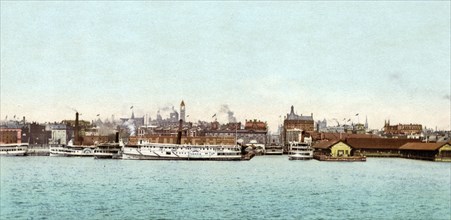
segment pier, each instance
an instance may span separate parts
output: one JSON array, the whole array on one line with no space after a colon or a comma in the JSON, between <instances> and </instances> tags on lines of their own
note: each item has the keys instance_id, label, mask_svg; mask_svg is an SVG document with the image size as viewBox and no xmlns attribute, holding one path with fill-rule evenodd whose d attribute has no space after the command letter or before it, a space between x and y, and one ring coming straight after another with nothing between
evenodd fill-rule
<instances>
[{"instance_id":1,"label":"pier","mask_svg":"<svg viewBox=\"0 0 451 220\"><path fill-rule=\"evenodd\" d=\"M364 156L357 156L339 157L335 157L323 155L314 155L314 159L321 161L337 161L354 162L364 162L366 161L366 157Z\"/></svg>"}]
</instances>

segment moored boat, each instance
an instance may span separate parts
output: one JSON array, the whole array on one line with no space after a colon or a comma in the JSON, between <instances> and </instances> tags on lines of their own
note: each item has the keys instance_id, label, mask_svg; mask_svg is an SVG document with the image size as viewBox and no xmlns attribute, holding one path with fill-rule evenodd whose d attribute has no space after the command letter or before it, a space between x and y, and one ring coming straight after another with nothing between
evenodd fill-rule
<instances>
[{"instance_id":1,"label":"moored boat","mask_svg":"<svg viewBox=\"0 0 451 220\"><path fill-rule=\"evenodd\" d=\"M136 144L128 144L124 146L122 153L122 159L156 160L251 160L255 155L255 151L246 152L246 146L236 145L213 145L181 144L182 126L183 121L179 120L179 129L177 137L177 141L175 144L163 143L152 143L141 140ZM235 144L237 142L235 136Z\"/></svg>"},{"instance_id":2,"label":"moored boat","mask_svg":"<svg viewBox=\"0 0 451 220\"><path fill-rule=\"evenodd\" d=\"M121 159L122 157L122 147L123 147L122 143L101 143L103 144L98 144L94 150L94 158L97 159Z\"/></svg>"},{"instance_id":3,"label":"moored boat","mask_svg":"<svg viewBox=\"0 0 451 220\"><path fill-rule=\"evenodd\" d=\"M14 143L12 144L1 144L0 147L0 156L25 156L28 150L28 143Z\"/></svg>"},{"instance_id":4,"label":"moored boat","mask_svg":"<svg viewBox=\"0 0 451 220\"><path fill-rule=\"evenodd\" d=\"M69 141L68 145L51 145L49 148L50 156L65 157L72 157L70 156L79 157L90 157L94 156L94 150L95 146L74 145L73 144L73 140Z\"/></svg>"},{"instance_id":5,"label":"moored boat","mask_svg":"<svg viewBox=\"0 0 451 220\"><path fill-rule=\"evenodd\" d=\"M314 149L311 147L312 139L311 137L303 137L304 133L302 131L300 135L299 133L299 141L290 141L289 144L289 149L288 154L289 160L306 160L313 159L313 153Z\"/></svg>"},{"instance_id":6,"label":"moored boat","mask_svg":"<svg viewBox=\"0 0 451 220\"><path fill-rule=\"evenodd\" d=\"M290 148L288 154L289 159L292 160L305 160L312 159L313 157L313 149L309 144L300 142L290 142Z\"/></svg>"},{"instance_id":7,"label":"moored boat","mask_svg":"<svg viewBox=\"0 0 451 220\"><path fill-rule=\"evenodd\" d=\"M252 156L246 158L246 154L239 145L212 145L172 144L150 143L141 143L134 145L126 145L122 153L122 159L130 159L153 160L248 160L252 158Z\"/></svg>"},{"instance_id":8,"label":"moored boat","mask_svg":"<svg viewBox=\"0 0 451 220\"><path fill-rule=\"evenodd\" d=\"M282 146L276 145L268 145L270 146L266 146L265 154L268 155L281 155L283 154L283 150Z\"/></svg>"}]
</instances>

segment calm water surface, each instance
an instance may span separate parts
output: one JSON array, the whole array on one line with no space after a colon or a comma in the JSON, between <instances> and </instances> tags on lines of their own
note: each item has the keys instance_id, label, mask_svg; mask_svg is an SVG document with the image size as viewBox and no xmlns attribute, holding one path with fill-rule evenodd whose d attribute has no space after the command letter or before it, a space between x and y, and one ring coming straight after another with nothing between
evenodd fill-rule
<instances>
[{"instance_id":1,"label":"calm water surface","mask_svg":"<svg viewBox=\"0 0 451 220\"><path fill-rule=\"evenodd\" d=\"M286 156L264 156L254 157L251 161L231 162L223 161L149 161L111 160L95 160L91 158L17 157L0 157L1 170L0 201L0 219L200 219L395 219L451 219L451 163L441 163L401 159L386 159L370 158L364 163L304 161L289 161Z\"/></svg>"}]
</instances>

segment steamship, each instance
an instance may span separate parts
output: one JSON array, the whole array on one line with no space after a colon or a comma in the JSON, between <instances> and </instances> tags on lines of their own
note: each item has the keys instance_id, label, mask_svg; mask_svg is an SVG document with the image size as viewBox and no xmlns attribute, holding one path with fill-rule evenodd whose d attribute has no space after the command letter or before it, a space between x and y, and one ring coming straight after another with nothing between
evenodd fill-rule
<instances>
[{"instance_id":1,"label":"steamship","mask_svg":"<svg viewBox=\"0 0 451 220\"><path fill-rule=\"evenodd\" d=\"M68 144L69 145L51 145L49 148L50 156L65 157L69 157L73 156L78 157L92 157L94 156L94 152L95 146L91 146L73 145L73 141L71 139Z\"/></svg>"},{"instance_id":2,"label":"steamship","mask_svg":"<svg viewBox=\"0 0 451 220\"><path fill-rule=\"evenodd\" d=\"M50 145L49 149L50 155L50 156L55 157L53 156L62 157L69 157L73 156L78 157L92 157L96 154L95 153L96 146L88 145L80 145L81 142L79 132L80 132L79 121L79 114L80 113L76 112L75 117L75 121L74 138L69 141L67 145Z\"/></svg>"},{"instance_id":3,"label":"steamship","mask_svg":"<svg viewBox=\"0 0 451 220\"><path fill-rule=\"evenodd\" d=\"M245 160L250 158L245 156L244 152L242 152L241 146L235 145L207 145L177 144L168 144L156 143L140 142L139 144L133 145L126 145L123 150L122 155L122 159L156 160Z\"/></svg>"},{"instance_id":4,"label":"steamship","mask_svg":"<svg viewBox=\"0 0 451 220\"><path fill-rule=\"evenodd\" d=\"M249 153L245 151L245 147L238 145L207 145L185 144L181 144L182 124L182 120L180 120L179 130L177 137L177 143L173 144L161 143L151 143L141 140L139 140L137 144L128 144L124 146L122 153L122 159L154 160L250 160L255 154L252 152Z\"/></svg>"},{"instance_id":5,"label":"steamship","mask_svg":"<svg viewBox=\"0 0 451 220\"><path fill-rule=\"evenodd\" d=\"M303 137L303 133L302 132L299 136L299 141L290 141L289 144L289 149L288 154L289 160L304 160L313 159L313 153L314 149L311 147L312 139L311 137Z\"/></svg>"},{"instance_id":6,"label":"steamship","mask_svg":"<svg viewBox=\"0 0 451 220\"><path fill-rule=\"evenodd\" d=\"M121 159L122 157L122 152L123 144L122 142L118 143L117 142L115 143L106 143L98 144L94 150L94 158L97 159Z\"/></svg>"},{"instance_id":7,"label":"steamship","mask_svg":"<svg viewBox=\"0 0 451 220\"><path fill-rule=\"evenodd\" d=\"M28 143L15 143L11 144L1 144L0 147L0 156L25 156L27 152L28 148Z\"/></svg>"}]
</instances>

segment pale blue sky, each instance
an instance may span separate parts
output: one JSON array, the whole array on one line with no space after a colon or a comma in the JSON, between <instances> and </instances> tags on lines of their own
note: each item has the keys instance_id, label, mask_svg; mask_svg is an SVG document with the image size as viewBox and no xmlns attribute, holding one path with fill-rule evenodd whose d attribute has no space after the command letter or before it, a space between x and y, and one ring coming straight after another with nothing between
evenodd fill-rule
<instances>
[{"instance_id":1,"label":"pale blue sky","mask_svg":"<svg viewBox=\"0 0 451 220\"><path fill-rule=\"evenodd\" d=\"M18 116L40 121L57 121L73 117L72 107L78 109L86 120L95 119L98 113L103 117L130 115L130 105L135 106L135 115L149 114L154 118L158 108L179 104L182 99L186 102L187 113L192 120L211 120L211 116L219 111L221 104L228 104L238 120L255 119L266 120L274 131L281 115L285 115L293 104L298 114L314 114L314 119L350 118L357 122L356 113L360 113L360 122L367 114L371 128L382 128L385 119L391 119L391 123L420 123L427 126L450 130L450 2L303 2L49 2L5 2L1 1L1 118Z\"/></svg>"}]
</instances>

